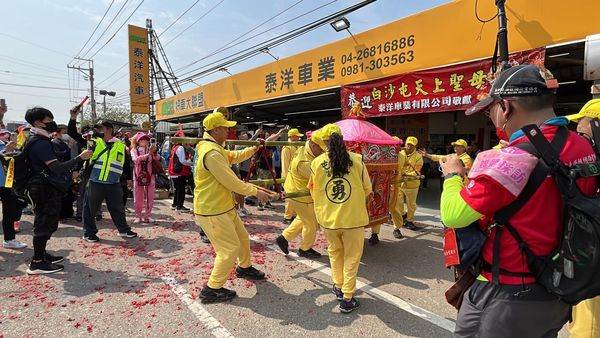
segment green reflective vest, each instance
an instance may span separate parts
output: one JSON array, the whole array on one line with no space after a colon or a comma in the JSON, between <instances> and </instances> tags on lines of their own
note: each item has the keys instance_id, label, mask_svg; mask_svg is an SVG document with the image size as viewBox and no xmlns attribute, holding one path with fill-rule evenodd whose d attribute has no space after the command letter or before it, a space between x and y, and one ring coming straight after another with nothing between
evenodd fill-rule
<instances>
[{"instance_id":1,"label":"green reflective vest","mask_svg":"<svg viewBox=\"0 0 600 338\"><path fill-rule=\"evenodd\" d=\"M91 162L93 165L90 177L91 181L99 183L112 184L119 183L122 174L125 161L125 155L126 147L124 143L119 140L113 143L111 147L108 150L104 151L108 146L102 138L95 138L95 148L91 158Z\"/></svg>"}]
</instances>

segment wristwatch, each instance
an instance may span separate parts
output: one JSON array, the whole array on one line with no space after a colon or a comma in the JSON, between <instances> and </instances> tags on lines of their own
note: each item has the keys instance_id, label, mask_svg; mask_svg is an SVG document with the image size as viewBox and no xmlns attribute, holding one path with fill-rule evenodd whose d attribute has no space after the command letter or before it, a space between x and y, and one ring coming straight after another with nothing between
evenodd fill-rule
<instances>
[{"instance_id":1,"label":"wristwatch","mask_svg":"<svg viewBox=\"0 0 600 338\"><path fill-rule=\"evenodd\" d=\"M458 176L462 178L462 175L458 173L454 172L455 173L450 173L444 176L444 180L446 180L456 176Z\"/></svg>"}]
</instances>

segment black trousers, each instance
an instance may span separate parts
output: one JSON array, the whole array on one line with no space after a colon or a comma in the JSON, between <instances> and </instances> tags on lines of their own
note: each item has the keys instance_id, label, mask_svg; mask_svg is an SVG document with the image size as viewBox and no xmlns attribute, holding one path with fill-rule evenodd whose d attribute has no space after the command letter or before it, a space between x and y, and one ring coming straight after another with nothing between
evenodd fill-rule
<instances>
[{"instance_id":1,"label":"black trousers","mask_svg":"<svg viewBox=\"0 0 600 338\"><path fill-rule=\"evenodd\" d=\"M74 215L73 202L74 204L75 197L71 188L70 190L70 187L66 194L62 197L61 202L60 219L72 218Z\"/></svg>"},{"instance_id":2,"label":"black trousers","mask_svg":"<svg viewBox=\"0 0 600 338\"><path fill-rule=\"evenodd\" d=\"M534 284L524 286L530 291L523 292L523 285L497 285L488 282L476 281L465 294L458 316L455 332L455 337L503 337L555 337L564 325L570 318L571 306L561 301L557 297L550 294L540 285Z\"/></svg>"},{"instance_id":3,"label":"black trousers","mask_svg":"<svg viewBox=\"0 0 600 338\"><path fill-rule=\"evenodd\" d=\"M179 176L181 177L176 177L172 178L173 185L174 189L173 200L172 206L178 208L179 208L183 207L185 199L185 193L187 178L187 176Z\"/></svg>"},{"instance_id":4,"label":"black trousers","mask_svg":"<svg viewBox=\"0 0 600 338\"><path fill-rule=\"evenodd\" d=\"M29 191L29 196L33 204L34 219L33 232L34 260L40 260L44 259L45 252L47 242L58 227L60 216L62 193L57 190L48 184L40 185L35 184L30 186Z\"/></svg>"},{"instance_id":5,"label":"black trousers","mask_svg":"<svg viewBox=\"0 0 600 338\"><path fill-rule=\"evenodd\" d=\"M11 188L0 187L0 199L2 203L2 224L4 239L5 241L9 241L15 239L14 222L18 220L19 213L18 211L19 203Z\"/></svg>"},{"instance_id":6,"label":"black trousers","mask_svg":"<svg viewBox=\"0 0 600 338\"><path fill-rule=\"evenodd\" d=\"M106 201L107 208L114 224L120 233L125 233L131 229L127 223L123 203L123 192L120 183L110 184L105 184L89 181L84 201L84 210L83 214L84 228L84 235L87 236L98 233L98 230L95 221L95 215L97 215L103 201Z\"/></svg>"}]
</instances>

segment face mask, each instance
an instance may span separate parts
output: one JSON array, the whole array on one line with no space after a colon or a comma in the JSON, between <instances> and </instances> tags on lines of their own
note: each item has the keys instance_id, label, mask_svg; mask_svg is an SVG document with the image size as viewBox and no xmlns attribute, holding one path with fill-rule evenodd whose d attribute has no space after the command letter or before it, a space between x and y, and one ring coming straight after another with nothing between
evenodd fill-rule
<instances>
[{"instance_id":1,"label":"face mask","mask_svg":"<svg viewBox=\"0 0 600 338\"><path fill-rule=\"evenodd\" d=\"M47 122L43 128L45 130L50 133L53 133L58 131L58 127L56 123L57 122L52 121L51 122Z\"/></svg>"}]
</instances>

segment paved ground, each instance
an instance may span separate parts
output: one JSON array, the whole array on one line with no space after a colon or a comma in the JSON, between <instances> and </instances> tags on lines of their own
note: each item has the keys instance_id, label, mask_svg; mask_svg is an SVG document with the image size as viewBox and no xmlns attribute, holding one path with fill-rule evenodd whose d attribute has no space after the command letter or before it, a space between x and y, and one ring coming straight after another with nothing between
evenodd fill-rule
<instances>
[{"instance_id":1,"label":"paved ground","mask_svg":"<svg viewBox=\"0 0 600 338\"><path fill-rule=\"evenodd\" d=\"M121 239L106 219L99 223L101 242L92 244L82 241L80 224L62 224L47 248L56 254L68 256L64 272L46 276L26 276L26 263L31 257L31 225L25 222L23 232L16 237L30 245L25 251L0 249L0 337L35 336L63 337L80 335L117 336L263 336L395 336L450 337L456 310L445 303L443 291L450 286L451 273L443 267L441 247L441 231L437 216L427 208L416 219L429 226L421 233L405 231L406 238L400 241L393 238L390 226L383 226L380 245L374 247L366 245L359 273L361 291L358 295L362 306L356 313L345 315L339 313L338 303L330 292L331 285L327 257L313 261L298 258L295 254L285 257L272 243L284 226L280 221L282 205L277 205L278 210L261 212L251 207L252 215L244 219L253 240L252 249L254 264L267 272L268 280L255 283L231 277L227 285L238 292L239 298L227 304L201 305L197 296L207 279L214 254L209 245L201 243L191 215L171 212L168 200L157 201L156 224L134 227L141 238L130 240ZM326 241L320 233L316 250L325 253ZM24 221L31 221L31 216L25 216ZM368 229L364 237L371 236Z\"/></svg>"}]
</instances>

